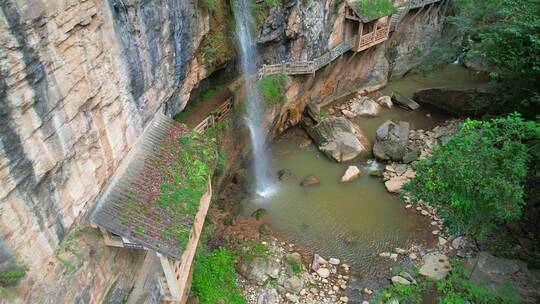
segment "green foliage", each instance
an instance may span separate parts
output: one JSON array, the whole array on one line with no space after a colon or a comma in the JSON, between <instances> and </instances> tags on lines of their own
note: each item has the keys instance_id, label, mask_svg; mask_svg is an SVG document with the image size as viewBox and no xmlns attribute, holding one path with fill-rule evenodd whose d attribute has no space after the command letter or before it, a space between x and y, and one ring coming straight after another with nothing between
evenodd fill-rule
<instances>
[{"instance_id":1,"label":"green foliage","mask_svg":"<svg viewBox=\"0 0 540 304\"><path fill-rule=\"evenodd\" d=\"M0 287L0 299L2 299L8 302L14 301L17 297L17 294L8 288Z\"/></svg>"},{"instance_id":2,"label":"green foliage","mask_svg":"<svg viewBox=\"0 0 540 304\"><path fill-rule=\"evenodd\" d=\"M445 226L456 233L465 233L481 239L501 223L506 223L520 218L523 205L524 183L527 172L530 155L527 144L540 138L540 128L538 123L524 121L519 115L515 114L504 118L499 118L486 121L467 120L462 126L458 133L440 146L435 146L432 157L421 159L418 164L416 177L404 187L414 201L423 200L438 208L438 212L445 220Z\"/></svg>"},{"instance_id":3,"label":"green foliage","mask_svg":"<svg viewBox=\"0 0 540 304\"><path fill-rule=\"evenodd\" d=\"M358 5L359 5L360 11L361 14L369 19L374 19L393 14L396 10L391 1L387 0L361 0Z\"/></svg>"},{"instance_id":4,"label":"green foliage","mask_svg":"<svg viewBox=\"0 0 540 304\"><path fill-rule=\"evenodd\" d=\"M269 75L262 78L258 81L258 85L262 96L261 96L267 104L273 104L280 103L286 101L286 97L284 93L288 80L288 76L284 74L277 74L273 75Z\"/></svg>"},{"instance_id":5,"label":"green foliage","mask_svg":"<svg viewBox=\"0 0 540 304\"><path fill-rule=\"evenodd\" d=\"M478 304L507 303L516 303L511 291L508 287L492 289L486 284L476 284L469 279L463 266L458 261L452 261L452 270L446 278L435 282L428 278L422 277L417 277L417 284L405 285L391 285L375 294L370 303L386 303L391 299L397 300L401 303L410 303L419 304L424 303L423 296L435 292L439 295L436 302L443 304L460 304L469 302Z\"/></svg>"},{"instance_id":6,"label":"green foliage","mask_svg":"<svg viewBox=\"0 0 540 304\"><path fill-rule=\"evenodd\" d=\"M225 168L226 162L226 156L224 152L220 151L219 150L217 160L216 167L214 171L215 176L221 176L223 173Z\"/></svg>"},{"instance_id":7,"label":"green foliage","mask_svg":"<svg viewBox=\"0 0 540 304\"><path fill-rule=\"evenodd\" d=\"M242 259L246 261L251 261L256 257L267 257L270 253L270 251L267 245L260 243L256 242L247 247L243 248L242 247L241 255Z\"/></svg>"},{"instance_id":8,"label":"green foliage","mask_svg":"<svg viewBox=\"0 0 540 304\"><path fill-rule=\"evenodd\" d=\"M279 0L260 0L258 1L252 1L250 8L252 16L254 17L257 26L259 26L263 24L269 13L270 9L278 5L283 1Z\"/></svg>"},{"instance_id":9,"label":"green foliage","mask_svg":"<svg viewBox=\"0 0 540 304\"><path fill-rule=\"evenodd\" d=\"M224 248L219 248L210 253L208 253L203 250L199 250L195 259L195 269L193 275L192 290L198 295L199 299L202 304L214 304L223 301L228 304L243 304L245 301L240 293L236 284L236 273L235 269L236 259L235 255L231 252Z\"/></svg>"},{"instance_id":10,"label":"green foliage","mask_svg":"<svg viewBox=\"0 0 540 304\"><path fill-rule=\"evenodd\" d=\"M526 117L534 117L539 114L540 104L540 53L540 2L536 0L488 0L484 1L468 0L457 0L453 2L457 10L457 14L449 19L465 36L473 39L466 39L466 47L470 47L469 55L479 58L492 68L491 77L499 83L499 89L493 98L478 100L478 107L488 107L489 111L497 114L518 111ZM469 41L474 42L469 45Z\"/></svg>"},{"instance_id":11,"label":"green foliage","mask_svg":"<svg viewBox=\"0 0 540 304\"><path fill-rule=\"evenodd\" d=\"M215 13L218 5L217 0L205 0L206 5L208 9L211 13Z\"/></svg>"},{"instance_id":12,"label":"green foliage","mask_svg":"<svg viewBox=\"0 0 540 304\"><path fill-rule=\"evenodd\" d=\"M27 269L24 267L22 267L13 263L5 268L4 270L0 272L0 286L4 287L16 285L16 284L20 279L26 275Z\"/></svg>"},{"instance_id":13,"label":"green foliage","mask_svg":"<svg viewBox=\"0 0 540 304\"><path fill-rule=\"evenodd\" d=\"M321 120L323 120L329 117L329 112L327 110L323 109L321 109L319 115Z\"/></svg>"},{"instance_id":14,"label":"green foliage","mask_svg":"<svg viewBox=\"0 0 540 304\"><path fill-rule=\"evenodd\" d=\"M302 271L302 267L298 262L294 261L290 261L289 264L289 265L291 268L294 275L297 275L301 273Z\"/></svg>"}]
</instances>

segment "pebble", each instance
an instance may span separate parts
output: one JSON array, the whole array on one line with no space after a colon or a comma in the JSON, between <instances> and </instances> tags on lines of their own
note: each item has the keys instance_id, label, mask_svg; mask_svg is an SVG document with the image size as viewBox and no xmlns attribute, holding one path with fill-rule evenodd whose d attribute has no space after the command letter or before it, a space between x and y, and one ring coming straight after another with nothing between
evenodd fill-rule
<instances>
[{"instance_id":1,"label":"pebble","mask_svg":"<svg viewBox=\"0 0 540 304\"><path fill-rule=\"evenodd\" d=\"M347 286L345 284L341 284L340 287L342 290L346 290Z\"/></svg>"},{"instance_id":2,"label":"pebble","mask_svg":"<svg viewBox=\"0 0 540 304\"><path fill-rule=\"evenodd\" d=\"M421 210L421 214L424 216L425 216L429 215L429 212L425 210Z\"/></svg>"},{"instance_id":3,"label":"pebble","mask_svg":"<svg viewBox=\"0 0 540 304\"><path fill-rule=\"evenodd\" d=\"M391 278L391 280L394 285L398 284L405 285L410 285L411 283L411 282L404 278L400 276L395 276Z\"/></svg>"},{"instance_id":4,"label":"pebble","mask_svg":"<svg viewBox=\"0 0 540 304\"><path fill-rule=\"evenodd\" d=\"M330 271L326 268L319 268L316 273L322 278L325 279L323 278L328 278L330 275Z\"/></svg>"},{"instance_id":5,"label":"pebble","mask_svg":"<svg viewBox=\"0 0 540 304\"><path fill-rule=\"evenodd\" d=\"M439 224L438 223L437 221L433 221L432 220L431 225L435 226Z\"/></svg>"},{"instance_id":6,"label":"pebble","mask_svg":"<svg viewBox=\"0 0 540 304\"><path fill-rule=\"evenodd\" d=\"M373 290L370 289L366 287L362 289L362 293L366 294L367 295L371 295L373 294Z\"/></svg>"},{"instance_id":7,"label":"pebble","mask_svg":"<svg viewBox=\"0 0 540 304\"><path fill-rule=\"evenodd\" d=\"M407 209L410 209L412 206L412 204L408 204L404 207Z\"/></svg>"},{"instance_id":8,"label":"pebble","mask_svg":"<svg viewBox=\"0 0 540 304\"><path fill-rule=\"evenodd\" d=\"M432 232L433 235L438 235L440 231L439 230L435 230L433 231Z\"/></svg>"},{"instance_id":9,"label":"pebble","mask_svg":"<svg viewBox=\"0 0 540 304\"><path fill-rule=\"evenodd\" d=\"M416 260L417 259L417 255L415 253L411 253L410 252L409 257L411 260Z\"/></svg>"},{"instance_id":10,"label":"pebble","mask_svg":"<svg viewBox=\"0 0 540 304\"><path fill-rule=\"evenodd\" d=\"M330 258L328 262L333 265L338 265L340 264L340 260L336 258Z\"/></svg>"},{"instance_id":11,"label":"pebble","mask_svg":"<svg viewBox=\"0 0 540 304\"><path fill-rule=\"evenodd\" d=\"M420 207L416 207L417 212L418 211L421 211L423 209Z\"/></svg>"},{"instance_id":12,"label":"pebble","mask_svg":"<svg viewBox=\"0 0 540 304\"><path fill-rule=\"evenodd\" d=\"M447 240L441 237L438 238L439 244L439 245L444 246L447 242Z\"/></svg>"},{"instance_id":13,"label":"pebble","mask_svg":"<svg viewBox=\"0 0 540 304\"><path fill-rule=\"evenodd\" d=\"M348 303L349 300L348 297L344 296L342 297L340 297L340 301L346 303Z\"/></svg>"},{"instance_id":14,"label":"pebble","mask_svg":"<svg viewBox=\"0 0 540 304\"><path fill-rule=\"evenodd\" d=\"M398 254L394 254L396 253L390 255L390 259L395 260L393 261L397 261L398 257Z\"/></svg>"},{"instance_id":15,"label":"pebble","mask_svg":"<svg viewBox=\"0 0 540 304\"><path fill-rule=\"evenodd\" d=\"M390 257L391 253L387 252L383 252L378 254L380 255L378 256L383 257Z\"/></svg>"},{"instance_id":16,"label":"pebble","mask_svg":"<svg viewBox=\"0 0 540 304\"><path fill-rule=\"evenodd\" d=\"M395 248L395 252L398 254L402 254L403 255L407 253L407 250L400 248Z\"/></svg>"}]
</instances>

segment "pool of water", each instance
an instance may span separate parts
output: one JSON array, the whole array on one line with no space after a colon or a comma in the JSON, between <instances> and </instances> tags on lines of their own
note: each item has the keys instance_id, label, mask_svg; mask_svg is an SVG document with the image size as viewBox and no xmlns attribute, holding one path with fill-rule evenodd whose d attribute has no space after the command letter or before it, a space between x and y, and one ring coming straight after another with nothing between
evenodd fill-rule
<instances>
[{"instance_id":1,"label":"pool of water","mask_svg":"<svg viewBox=\"0 0 540 304\"><path fill-rule=\"evenodd\" d=\"M392 251L397 247L407 248L411 245L432 246L435 242L428 219L406 209L398 196L387 192L381 179L369 177L369 171L384 164L378 164L372 157L360 158L350 162L339 164L320 153L313 144L302 149L298 145L307 137L301 129L297 128L285 133L274 141L271 146L273 175L281 169L289 169L293 175L291 179L278 182L272 195L263 198L257 197L250 200L244 208L244 215L249 216L255 209L262 208L267 210L267 223L276 231L289 240L304 246L325 257L337 257L351 265L356 275L363 277L371 277L387 271L389 266L388 260L378 257L379 252ZM409 111L396 107L384 110L378 117L353 119L372 143L378 126L389 119L408 121L414 129L431 129L448 117L423 108L413 111ZM461 84L477 81L475 74L456 66L450 66L430 77L413 76L390 82L382 93L389 94L396 90L410 97L416 89L428 86ZM340 179L349 165L356 165L364 172L360 178L348 183L340 183ZM322 184L307 188L300 186L301 180L310 175L316 175Z\"/></svg>"}]
</instances>

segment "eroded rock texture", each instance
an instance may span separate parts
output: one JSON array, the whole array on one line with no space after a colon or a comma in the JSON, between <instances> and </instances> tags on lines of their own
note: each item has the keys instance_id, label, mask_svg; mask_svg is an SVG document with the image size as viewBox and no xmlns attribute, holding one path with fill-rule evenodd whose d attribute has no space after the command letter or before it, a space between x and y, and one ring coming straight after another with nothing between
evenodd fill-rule
<instances>
[{"instance_id":1,"label":"eroded rock texture","mask_svg":"<svg viewBox=\"0 0 540 304\"><path fill-rule=\"evenodd\" d=\"M157 111L175 112L183 107L193 86L207 74L192 55L208 28L207 19L194 1L174 0L161 1L117 0L24 1L20 0L1 0L0 5L0 183L2 250L2 258L11 256L12 251L36 275L70 227L91 205L96 196Z\"/></svg>"}]
</instances>

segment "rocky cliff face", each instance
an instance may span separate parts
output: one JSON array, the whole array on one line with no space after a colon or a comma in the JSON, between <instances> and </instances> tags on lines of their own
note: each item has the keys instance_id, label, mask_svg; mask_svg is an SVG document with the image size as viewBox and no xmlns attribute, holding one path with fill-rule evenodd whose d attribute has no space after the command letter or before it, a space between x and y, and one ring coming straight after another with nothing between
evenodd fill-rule
<instances>
[{"instance_id":1,"label":"rocky cliff face","mask_svg":"<svg viewBox=\"0 0 540 304\"><path fill-rule=\"evenodd\" d=\"M90 249L82 254L93 263L83 264L72 272L66 272L66 266L57 262L58 246L72 226L81 219L157 111L173 114L184 108L192 90L213 71L209 66L221 64L233 55L226 44L215 41L211 24L224 23L228 16L210 15L203 1L187 0L148 1L144 0L35 0L1 0L0 5L0 221L0 269L16 259L30 268L29 275L18 295L26 301L55 303L80 301L86 303L101 300L109 289L115 295L114 282L122 281L119 293L123 294L129 283L123 276L134 273L123 255L112 249L102 249L103 244L95 240L83 248L100 247L101 258L96 259ZM441 10L433 9L408 16L390 40L363 52L346 54L314 75L293 77L287 92L288 103L270 110L276 133L297 123L306 103L323 103L352 90L377 88L383 85L391 73L400 74L412 67L417 49L425 50L437 39L441 28ZM340 41L344 4L342 0L321 0L313 1L287 0L271 10L260 31L259 42L264 62L307 60L319 56ZM107 271L115 262L126 266L126 271ZM219 53L220 60L208 64L204 62L213 53ZM60 292L73 281L78 282L69 293ZM228 8L227 1L218 0L220 8Z\"/></svg>"},{"instance_id":2,"label":"rocky cliff face","mask_svg":"<svg viewBox=\"0 0 540 304\"><path fill-rule=\"evenodd\" d=\"M3 238L0 244L1 260L9 260L14 254L33 270L39 269L53 252L69 228L90 206L94 199L155 113L163 108L171 113L183 107L193 86L208 74L193 55L208 28L207 11L199 8L196 1L170 0L160 2L132 0L128 1L110 0L35 1L3 0L0 4L0 126L1 139L0 192L1 207L0 228Z\"/></svg>"},{"instance_id":3,"label":"rocky cliff face","mask_svg":"<svg viewBox=\"0 0 540 304\"><path fill-rule=\"evenodd\" d=\"M359 53L348 52L331 64L308 76L297 76L293 78L287 92L288 102L279 109L279 113L275 119L274 131L278 133L289 127L298 123L305 106L310 103L323 104L345 94L356 91L372 91L383 87L390 77L402 75L421 62L433 44L439 40L442 32L446 6L445 2L410 11L387 41ZM297 1L289 0L271 11L259 34L259 42L262 48L263 62L269 64L283 62L311 60L321 55L342 41L344 8L344 1L334 0L308 1Z\"/></svg>"}]
</instances>

